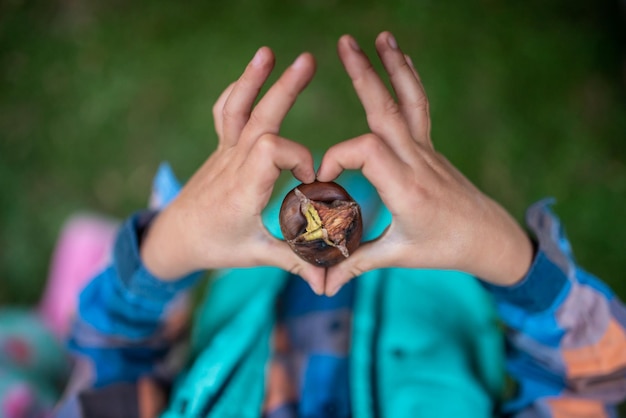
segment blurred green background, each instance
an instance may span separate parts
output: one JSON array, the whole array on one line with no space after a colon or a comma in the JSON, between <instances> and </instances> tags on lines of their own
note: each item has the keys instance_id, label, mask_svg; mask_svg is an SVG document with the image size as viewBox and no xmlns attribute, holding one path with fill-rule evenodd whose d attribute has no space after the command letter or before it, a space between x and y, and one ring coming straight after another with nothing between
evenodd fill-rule
<instances>
[{"instance_id":1,"label":"blurred green background","mask_svg":"<svg viewBox=\"0 0 626 418\"><path fill-rule=\"evenodd\" d=\"M601 2L570 0L511 2L496 0L469 1L389 0L385 2L316 0L278 1L231 0L227 2L175 1L62 1L2 1L0 10L0 304L26 304L35 302L40 294L54 243L64 219L78 210L94 211L121 218L146 204L152 176L161 160L169 160L181 179L189 177L216 145L210 108L222 89L235 79L260 45L272 46L277 56L277 68L283 70L303 49L313 52L318 60L318 74L286 120L282 134L321 151L335 142L366 132L364 113L336 56L335 45L340 34L352 33L371 56L376 34L390 29L418 67L430 98L435 147L474 182L521 220L527 205L545 196L554 196L580 263L609 282L624 297L626 223L622 218L626 201L626 99L624 59L624 13L618 0Z\"/></svg>"}]
</instances>

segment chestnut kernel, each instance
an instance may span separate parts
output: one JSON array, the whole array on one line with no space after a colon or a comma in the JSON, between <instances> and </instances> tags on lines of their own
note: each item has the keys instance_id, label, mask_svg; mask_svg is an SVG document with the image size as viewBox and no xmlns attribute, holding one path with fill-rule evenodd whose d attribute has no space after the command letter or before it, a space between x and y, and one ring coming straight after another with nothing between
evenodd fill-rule
<instances>
[{"instance_id":1,"label":"chestnut kernel","mask_svg":"<svg viewBox=\"0 0 626 418\"><path fill-rule=\"evenodd\" d=\"M279 219L281 230L286 241L294 252L304 260L315 265L323 267L330 267L342 261L357 249L360 244L363 227L360 207L343 187L333 182L316 182L308 184L301 184L289 192L284 199L280 210Z\"/></svg>"}]
</instances>

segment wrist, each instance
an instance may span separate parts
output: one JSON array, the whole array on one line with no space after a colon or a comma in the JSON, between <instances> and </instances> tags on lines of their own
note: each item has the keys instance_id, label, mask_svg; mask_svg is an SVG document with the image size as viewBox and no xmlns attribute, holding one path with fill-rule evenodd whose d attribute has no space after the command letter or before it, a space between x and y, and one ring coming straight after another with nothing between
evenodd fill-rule
<instances>
[{"instance_id":1,"label":"wrist","mask_svg":"<svg viewBox=\"0 0 626 418\"><path fill-rule=\"evenodd\" d=\"M520 282L527 274L532 264L535 253L535 247L529 236L517 222L503 209L497 206L498 215L490 218L495 220L490 223L489 233L478 241L482 243L479 247L480 255L474 259L477 261L473 274L486 282L501 286L512 286Z\"/></svg>"},{"instance_id":2,"label":"wrist","mask_svg":"<svg viewBox=\"0 0 626 418\"><path fill-rule=\"evenodd\" d=\"M176 227L175 219L167 208L156 216L145 231L140 247L140 256L143 264L150 273L163 281L172 281L186 276L196 270L192 266L187 257L182 240L179 236L180 229Z\"/></svg>"},{"instance_id":3,"label":"wrist","mask_svg":"<svg viewBox=\"0 0 626 418\"><path fill-rule=\"evenodd\" d=\"M534 259L535 252L535 248L532 241L526 232L519 226L517 231L508 237L509 243L505 245L501 258L498 263L496 263L493 276L488 278L491 283L503 286L511 286L515 285L524 279L528 273Z\"/></svg>"}]
</instances>

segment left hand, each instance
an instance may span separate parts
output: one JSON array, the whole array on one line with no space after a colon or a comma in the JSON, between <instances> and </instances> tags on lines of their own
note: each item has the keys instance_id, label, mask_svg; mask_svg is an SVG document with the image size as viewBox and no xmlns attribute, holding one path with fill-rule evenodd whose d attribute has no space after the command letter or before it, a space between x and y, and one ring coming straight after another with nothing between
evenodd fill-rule
<instances>
[{"instance_id":1,"label":"left hand","mask_svg":"<svg viewBox=\"0 0 626 418\"><path fill-rule=\"evenodd\" d=\"M268 47L259 49L238 80L225 90L214 106L215 127L219 140L218 149L213 152L185 185L173 202L156 217L141 246L141 258L150 272L163 281L175 280L196 270L267 265L275 266L302 277L320 294L323 290L325 269L311 265L294 254L286 243L273 237L262 223L261 213L270 199L275 184L282 170L290 170L296 178L305 183L315 181L313 158L308 148L278 135L282 122L300 94L314 76L316 62L309 53L302 54L283 73L255 105L259 93L274 67L274 54Z\"/></svg>"},{"instance_id":2,"label":"left hand","mask_svg":"<svg viewBox=\"0 0 626 418\"><path fill-rule=\"evenodd\" d=\"M452 269L465 271L494 284L509 285L519 281L528 271L533 255L532 242L516 221L499 205L480 191L440 154L435 151L430 138L430 121L428 103L421 81L409 58L403 54L392 35L383 31L376 40L376 48L398 99L396 102L354 39L347 35L339 40L338 53L364 107L371 133L335 145L325 153L317 176L319 181L333 181L344 169L359 169L369 179L392 214L392 223L377 240L364 244L347 259L327 271L325 287L326 295L333 295L350 279L372 269L391 267Z\"/></svg>"}]
</instances>

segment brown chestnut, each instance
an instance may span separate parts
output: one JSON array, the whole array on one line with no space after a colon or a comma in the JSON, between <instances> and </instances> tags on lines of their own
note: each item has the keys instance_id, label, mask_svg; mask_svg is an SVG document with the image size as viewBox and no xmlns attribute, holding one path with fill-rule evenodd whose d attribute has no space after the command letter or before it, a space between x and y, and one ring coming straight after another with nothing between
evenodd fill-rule
<instances>
[{"instance_id":1,"label":"brown chestnut","mask_svg":"<svg viewBox=\"0 0 626 418\"><path fill-rule=\"evenodd\" d=\"M284 199L280 210L279 219L281 230L286 241L295 253L308 262L321 267L330 267L345 259L358 248L361 240L363 227L360 207L343 187L333 182L316 182L308 184L301 184L289 192Z\"/></svg>"}]
</instances>

